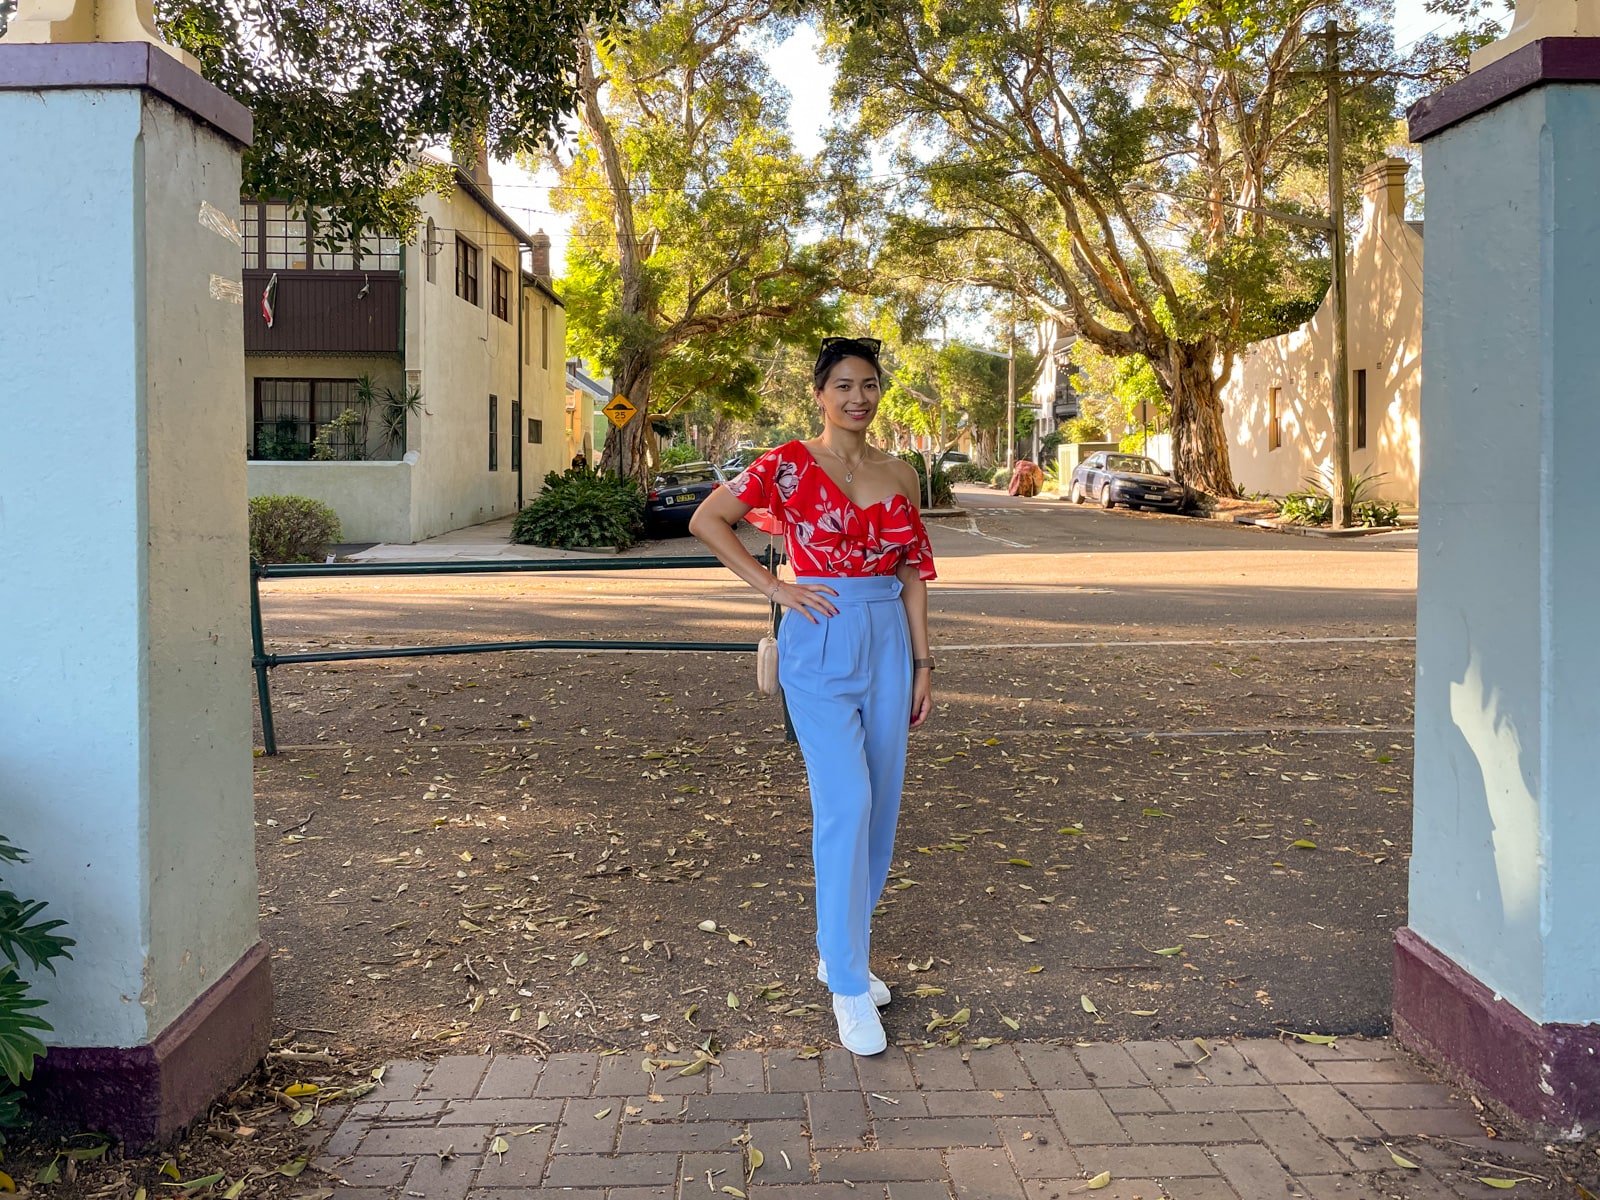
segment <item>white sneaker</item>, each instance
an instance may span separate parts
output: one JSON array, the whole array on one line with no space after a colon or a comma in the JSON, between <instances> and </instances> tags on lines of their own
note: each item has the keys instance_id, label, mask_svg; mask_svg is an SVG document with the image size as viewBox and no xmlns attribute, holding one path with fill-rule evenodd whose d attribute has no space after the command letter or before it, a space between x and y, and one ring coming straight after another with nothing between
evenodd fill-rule
<instances>
[{"instance_id":1,"label":"white sneaker","mask_svg":"<svg viewBox=\"0 0 1600 1200\"><path fill-rule=\"evenodd\" d=\"M870 993L854 996L833 995L833 1006L839 1028L839 1038L843 1046L859 1056L870 1056L883 1052L887 1046L886 1036L875 1004Z\"/></svg>"},{"instance_id":2,"label":"white sneaker","mask_svg":"<svg viewBox=\"0 0 1600 1200\"><path fill-rule=\"evenodd\" d=\"M879 977L869 971L869 992L875 1005L882 1007L886 1006L891 1002L892 996L888 985ZM816 976L819 981L826 986L828 982L828 975L825 962L819 961Z\"/></svg>"}]
</instances>

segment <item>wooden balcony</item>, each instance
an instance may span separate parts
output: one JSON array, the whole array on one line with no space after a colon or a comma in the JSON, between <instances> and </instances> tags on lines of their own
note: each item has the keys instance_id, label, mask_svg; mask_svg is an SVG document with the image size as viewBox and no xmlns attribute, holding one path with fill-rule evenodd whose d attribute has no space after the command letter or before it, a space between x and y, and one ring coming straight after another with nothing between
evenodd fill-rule
<instances>
[{"instance_id":1,"label":"wooden balcony","mask_svg":"<svg viewBox=\"0 0 1600 1200\"><path fill-rule=\"evenodd\" d=\"M396 271L342 271L280 270L278 276L274 325L269 329L262 312L262 297L273 271L247 268L243 273L244 299L244 345L247 353L277 354L322 353L399 353L403 351L402 278Z\"/></svg>"}]
</instances>

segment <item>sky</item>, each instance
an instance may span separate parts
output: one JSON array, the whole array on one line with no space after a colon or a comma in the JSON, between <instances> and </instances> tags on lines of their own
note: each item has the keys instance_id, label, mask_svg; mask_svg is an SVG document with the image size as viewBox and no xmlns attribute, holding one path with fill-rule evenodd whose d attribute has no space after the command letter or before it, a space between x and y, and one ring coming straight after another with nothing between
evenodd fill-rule
<instances>
[{"instance_id":1,"label":"sky","mask_svg":"<svg viewBox=\"0 0 1600 1200\"><path fill-rule=\"evenodd\" d=\"M810 26L801 23L791 37L768 53L768 67L790 94L789 123L797 149L804 154L815 154L823 146L823 133L830 121L830 96L834 72L820 57L820 38ZM546 171L533 176L513 163L492 163L496 200L531 233L542 229L552 238L552 269L557 276L563 275L567 238L564 218L550 211L549 188L555 179ZM1403 48L1441 27L1440 19L1424 10L1423 0L1395 0L1396 13L1394 22L1396 46Z\"/></svg>"}]
</instances>

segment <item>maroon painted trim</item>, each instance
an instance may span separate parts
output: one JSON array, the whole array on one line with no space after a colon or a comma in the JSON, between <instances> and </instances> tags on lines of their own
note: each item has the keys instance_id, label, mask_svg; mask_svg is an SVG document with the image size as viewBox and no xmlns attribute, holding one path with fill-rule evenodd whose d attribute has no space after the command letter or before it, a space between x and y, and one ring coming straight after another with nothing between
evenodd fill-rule
<instances>
[{"instance_id":1,"label":"maroon painted trim","mask_svg":"<svg viewBox=\"0 0 1600 1200\"><path fill-rule=\"evenodd\" d=\"M1521 1118L1569 1136L1576 1127L1586 1132L1600 1128L1600 1025L1538 1024L1406 927L1396 933L1394 952L1394 1034L1404 1046L1472 1083L1482 1096L1496 1100Z\"/></svg>"},{"instance_id":2,"label":"maroon painted trim","mask_svg":"<svg viewBox=\"0 0 1600 1200\"><path fill-rule=\"evenodd\" d=\"M1550 37L1531 42L1434 94L1418 101L1408 109L1409 139L1418 143L1472 116L1543 83L1600 83L1600 38Z\"/></svg>"},{"instance_id":3,"label":"maroon painted trim","mask_svg":"<svg viewBox=\"0 0 1600 1200\"><path fill-rule=\"evenodd\" d=\"M151 1043L133 1047L52 1047L26 1090L28 1109L46 1122L108 1132L136 1149L166 1140L206 1113L213 1100L251 1071L268 1050L273 1012L269 952L264 943L258 942Z\"/></svg>"},{"instance_id":4,"label":"maroon painted trim","mask_svg":"<svg viewBox=\"0 0 1600 1200\"><path fill-rule=\"evenodd\" d=\"M252 142L252 119L249 110L169 54L145 42L0 45L0 90L32 90L138 88L151 91L241 144L248 145Z\"/></svg>"}]
</instances>

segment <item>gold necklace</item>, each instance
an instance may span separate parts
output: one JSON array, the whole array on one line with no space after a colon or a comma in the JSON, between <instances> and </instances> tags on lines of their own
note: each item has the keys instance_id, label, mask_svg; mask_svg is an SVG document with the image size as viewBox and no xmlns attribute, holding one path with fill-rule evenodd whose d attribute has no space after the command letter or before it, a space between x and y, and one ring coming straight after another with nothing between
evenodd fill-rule
<instances>
[{"instance_id":1,"label":"gold necklace","mask_svg":"<svg viewBox=\"0 0 1600 1200\"><path fill-rule=\"evenodd\" d=\"M842 463L846 469L844 479L846 484L852 483L855 471L860 469L866 460L867 454L863 454L862 458L852 467L849 461L820 438L819 443L832 455Z\"/></svg>"}]
</instances>

